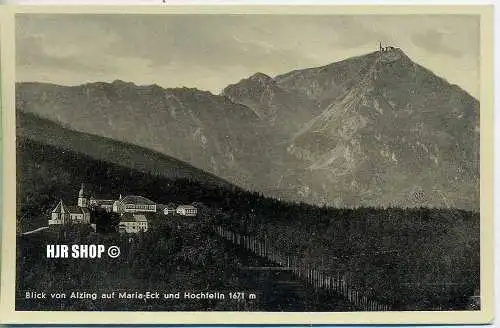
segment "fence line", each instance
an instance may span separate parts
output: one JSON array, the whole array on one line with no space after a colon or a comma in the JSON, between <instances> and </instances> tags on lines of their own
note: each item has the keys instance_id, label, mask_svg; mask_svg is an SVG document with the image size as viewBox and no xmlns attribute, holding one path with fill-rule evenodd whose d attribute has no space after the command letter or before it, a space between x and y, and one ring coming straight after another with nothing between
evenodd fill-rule
<instances>
[{"instance_id":1,"label":"fence line","mask_svg":"<svg viewBox=\"0 0 500 328\"><path fill-rule=\"evenodd\" d=\"M368 296L361 293L348 284L347 274L342 275L338 272L334 275L325 272L314 266L299 263L298 259L295 255L292 259L270 245L266 240L262 241L252 236L243 235L232 231L220 226L215 226L215 232L223 238L235 244L243 247L262 257L266 258L276 264L290 268L295 275L304 280L315 289L323 289L334 291L345 297L356 306L366 311L389 311L391 310L389 305L378 303L377 301L369 299Z\"/></svg>"}]
</instances>

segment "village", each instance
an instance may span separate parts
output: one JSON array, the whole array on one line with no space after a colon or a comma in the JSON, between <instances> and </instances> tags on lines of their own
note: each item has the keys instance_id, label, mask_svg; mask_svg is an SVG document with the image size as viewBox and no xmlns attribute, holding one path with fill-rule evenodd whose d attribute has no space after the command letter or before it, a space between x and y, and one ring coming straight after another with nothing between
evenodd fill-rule
<instances>
[{"instance_id":1,"label":"village","mask_svg":"<svg viewBox=\"0 0 500 328\"><path fill-rule=\"evenodd\" d=\"M78 194L77 205L66 205L61 199L51 212L48 222L48 226L76 225L74 224L90 225L95 232L97 229L97 225L93 217L98 210L119 215L120 220L116 230L120 233L136 233L148 231L150 219L148 215L155 214L165 216L178 216L195 217L198 212L197 207L192 204L182 204L178 205L171 203L166 205L162 204L158 204L145 197L136 195L119 196L117 200L109 199L98 199L88 194L83 183Z\"/></svg>"}]
</instances>

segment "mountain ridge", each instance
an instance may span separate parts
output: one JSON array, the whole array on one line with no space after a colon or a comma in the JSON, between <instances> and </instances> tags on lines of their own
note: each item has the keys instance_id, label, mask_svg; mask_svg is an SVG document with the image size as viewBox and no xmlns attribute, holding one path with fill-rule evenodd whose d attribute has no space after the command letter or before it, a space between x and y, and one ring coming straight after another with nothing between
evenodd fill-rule
<instances>
[{"instance_id":1,"label":"mountain ridge","mask_svg":"<svg viewBox=\"0 0 500 328\"><path fill-rule=\"evenodd\" d=\"M18 110L38 112L59 119L77 129L91 130L96 134L128 141L178 158L247 189L260 191L269 196L292 200L345 207L368 206L418 206L479 208L479 102L460 87L453 85L410 59L402 50L396 48L390 51L376 51L319 67L296 70L273 77L259 72L228 86L218 95L191 88L164 88L153 85L142 87L128 82L114 81L96 89L93 85L76 87L76 96L67 91L54 95L48 106L45 102L47 95L33 86L17 84ZM92 116L89 124L73 121L79 116L75 107L92 112L95 106L102 112ZM124 134L124 130L139 130L134 138ZM109 115L103 124L94 118ZM135 121L145 124L149 129L137 127ZM134 118L123 118L124 112Z\"/></svg>"}]
</instances>

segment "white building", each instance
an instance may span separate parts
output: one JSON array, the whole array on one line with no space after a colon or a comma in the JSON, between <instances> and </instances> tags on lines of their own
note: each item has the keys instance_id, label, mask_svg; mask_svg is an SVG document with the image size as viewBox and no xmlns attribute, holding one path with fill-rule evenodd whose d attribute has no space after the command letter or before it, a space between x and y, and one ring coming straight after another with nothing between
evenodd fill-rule
<instances>
[{"instance_id":1,"label":"white building","mask_svg":"<svg viewBox=\"0 0 500 328\"><path fill-rule=\"evenodd\" d=\"M118 231L121 233L137 233L141 231L146 232L148 229L148 221L145 214L133 213L123 213L120 222L118 226Z\"/></svg>"},{"instance_id":2,"label":"white building","mask_svg":"<svg viewBox=\"0 0 500 328\"><path fill-rule=\"evenodd\" d=\"M141 196L136 196L131 195L121 198L113 203L113 212L122 213L131 213L152 212L156 212L156 203L146 198Z\"/></svg>"},{"instance_id":3,"label":"white building","mask_svg":"<svg viewBox=\"0 0 500 328\"><path fill-rule=\"evenodd\" d=\"M166 205L163 210L164 215L169 215L174 214L176 213L176 209L175 204L169 203L171 204Z\"/></svg>"},{"instance_id":4,"label":"white building","mask_svg":"<svg viewBox=\"0 0 500 328\"><path fill-rule=\"evenodd\" d=\"M176 210L177 214L185 216L196 216L197 214L197 208L191 205L179 205Z\"/></svg>"}]
</instances>

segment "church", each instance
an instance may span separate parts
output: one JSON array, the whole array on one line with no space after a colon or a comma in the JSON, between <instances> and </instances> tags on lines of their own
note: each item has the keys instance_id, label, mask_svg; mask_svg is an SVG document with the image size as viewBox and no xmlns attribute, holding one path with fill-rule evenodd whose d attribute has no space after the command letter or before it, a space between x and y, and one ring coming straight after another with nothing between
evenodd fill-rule
<instances>
[{"instance_id":1,"label":"church","mask_svg":"<svg viewBox=\"0 0 500 328\"><path fill-rule=\"evenodd\" d=\"M53 210L52 210L50 219L48 221L49 226L52 225L84 224L91 224L91 213L89 209L89 204L87 195L85 194L84 185L82 184L81 188L78 195L77 206L73 206L67 205L61 200L59 202ZM95 228L94 224L93 226L94 230Z\"/></svg>"},{"instance_id":2,"label":"church","mask_svg":"<svg viewBox=\"0 0 500 328\"><path fill-rule=\"evenodd\" d=\"M156 203L142 196L129 195L124 197L120 196L118 200L98 199L92 196L88 195L83 183L78 195L77 206L66 205L61 199L52 211L48 223L50 225L90 224L96 232L96 224L92 223L92 214L98 207L110 212L118 213L120 216L120 220L118 228L119 232L134 233L148 230L148 220L145 213L156 213L157 207Z\"/></svg>"}]
</instances>

